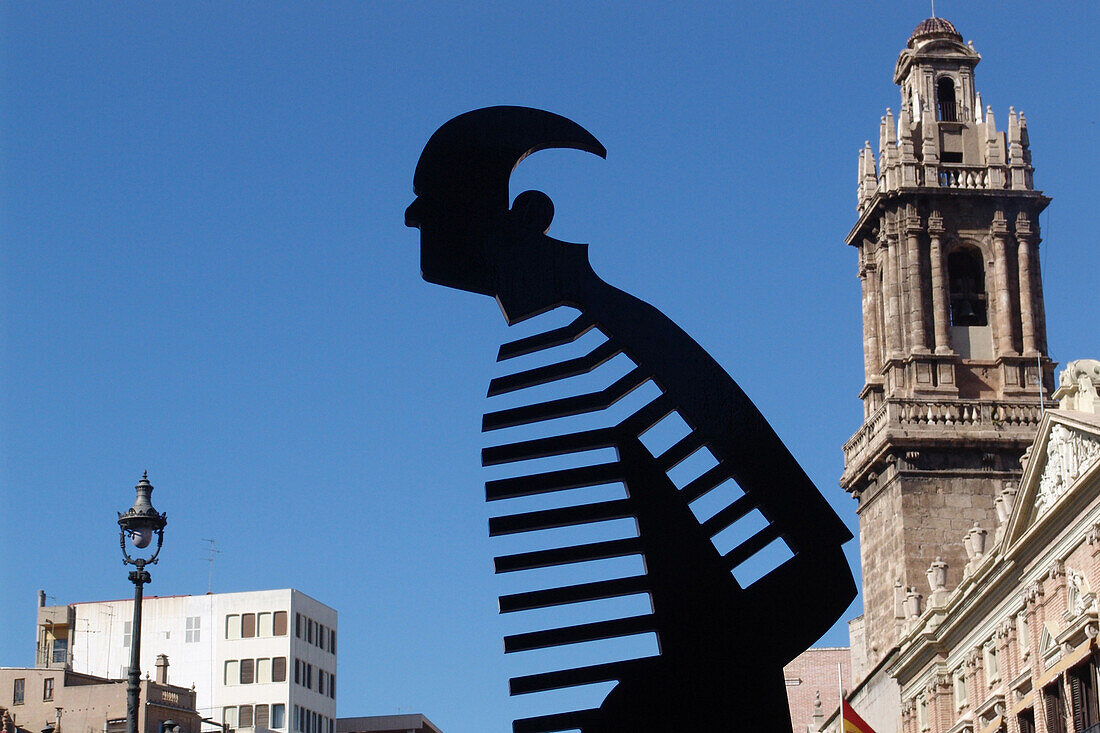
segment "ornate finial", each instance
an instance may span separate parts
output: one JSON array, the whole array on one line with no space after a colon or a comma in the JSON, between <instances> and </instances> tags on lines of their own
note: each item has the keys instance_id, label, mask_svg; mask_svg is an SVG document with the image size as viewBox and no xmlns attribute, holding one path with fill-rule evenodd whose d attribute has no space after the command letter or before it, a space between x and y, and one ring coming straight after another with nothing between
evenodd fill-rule
<instances>
[{"instance_id":1,"label":"ornate finial","mask_svg":"<svg viewBox=\"0 0 1100 733\"><path fill-rule=\"evenodd\" d=\"M143 473L143 480L147 480L147 470L144 470Z\"/></svg>"}]
</instances>

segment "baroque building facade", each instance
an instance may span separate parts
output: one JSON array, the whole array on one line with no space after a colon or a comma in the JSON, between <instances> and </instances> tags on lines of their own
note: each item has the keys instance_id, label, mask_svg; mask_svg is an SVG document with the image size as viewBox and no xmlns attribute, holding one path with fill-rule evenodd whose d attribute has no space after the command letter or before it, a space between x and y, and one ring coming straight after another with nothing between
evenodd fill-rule
<instances>
[{"instance_id":1,"label":"baroque building facade","mask_svg":"<svg viewBox=\"0 0 1100 733\"><path fill-rule=\"evenodd\" d=\"M865 384L862 390L865 423L844 446L845 468L840 485L858 500L865 614L853 640L855 677L875 667L901 638L909 589L922 586L928 565L940 556L948 565L949 583L958 584L966 557L957 536L975 526L992 527L997 497L1020 477L1020 457L1034 437L1041 410L1039 375L1048 387L1052 364L1046 356L1046 334L1039 266L1039 214L1050 200L1034 189L1026 119L1011 109L1006 132L998 131L992 106L983 108L974 73L980 57L947 20L932 17L917 26L897 62L893 76L902 96L898 117L889 108L881 119L877 167L869 143L859 156L858 219L846 242L857 249L862 290Z\"/></svg>"},{"instance_id":2,"label":"baroque building facade","mask_svg":"<svg viewBox=\"0 0 1100 733\"><path fill-rule=\"evenodd\" d=\"M864 363L863 424L844 446L845 466L840 485L858 501L864 613L850 623L852 680L845 697L878 733L1100 733L1097 679L1100 567L1100 361L1071 361L1054 384L1055 365L1048 356L1039 255L1039 215L1051 201L1035 188L1026 117L1010 107L1002 130L978 91L975 70L981 57L948 20L932 17L916 26L893 71L902 99L896 116L889 108L880 121L877 157L868 142L858 157L857 221L846 241L857 250L862 294ZM835 704L794 721L795 731L840 731Z\"/></svg>"}]
</instances>

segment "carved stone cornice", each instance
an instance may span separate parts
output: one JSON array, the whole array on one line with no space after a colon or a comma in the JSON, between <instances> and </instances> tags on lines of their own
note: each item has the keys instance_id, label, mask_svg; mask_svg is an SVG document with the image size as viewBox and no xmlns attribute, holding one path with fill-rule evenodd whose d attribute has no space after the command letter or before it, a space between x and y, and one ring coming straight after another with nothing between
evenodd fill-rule
<instances>
[{"instance_id":1,"label":"carved stone cornice","mask_svg":"<svg viewBox=\"0 0 1100 733\"><path fill-rule=\"evenodd\" d=\"M1022 599L1026 607L1030 608L1038 604L1044 595L1044 591L1041 578L1028 584L1022 596Z\"/></svg>"},{"instance_id":2,"label":"carved stone cornice","mask_svg":"<svg viewBox=\"0 0 1100 733\"><path fill-rule=\"evenodd\" d=\"M1064 577L1066 572L1064 562L1059 559L1053 559L1045 573L1044 578L1055 580L1061 577Z\"/></svg>"}]
</instances>

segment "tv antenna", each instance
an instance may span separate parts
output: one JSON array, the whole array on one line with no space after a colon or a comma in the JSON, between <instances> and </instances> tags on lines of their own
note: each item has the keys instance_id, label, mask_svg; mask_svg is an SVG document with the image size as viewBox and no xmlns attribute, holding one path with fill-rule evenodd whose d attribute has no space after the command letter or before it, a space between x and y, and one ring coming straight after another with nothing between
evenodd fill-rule
<instances>
[{"instance_id":1,"label":"tv antenna","mask_svg":"<svg viewBox=\"0 0 1100 733\"><path fill-rule=\"evenodd\" d=\"M207 560L209 564L208 583L208 593L212 593L212 583L214 562L216 553L221 555L222 551L215 548L215 539L204 539L202 541L210 543L209 552L209 556Z\"/></svg>"}]
</instances>

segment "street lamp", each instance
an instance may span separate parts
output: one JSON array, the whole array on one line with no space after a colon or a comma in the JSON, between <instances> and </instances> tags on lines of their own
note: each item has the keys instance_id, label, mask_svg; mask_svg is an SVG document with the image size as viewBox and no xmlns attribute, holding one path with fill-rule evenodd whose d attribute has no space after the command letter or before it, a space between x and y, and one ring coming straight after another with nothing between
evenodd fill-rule
<instances>
[{"instance_id":1,"label":"street lamp","mask_svg":"<svg viewBox=\"0 0 1100 733\"><path fill-rule=\"evenodd\" d=\"M158 513L151 504L150 497L154 487L148 482L146 471L136 487L136 498L133 506L124 513L119 513L120 542L125 564L134 565L136 569L128 574L129 580L135 584L134 606L131 636L131 658L128 672L126 733L137 733L137 715L139 702L140 680L141 607L143 594L143 585L151 581L151 577L145 569L146 565L155 564L163 542L163 530L167 522L166 514ZM148 548L155 532L157 536L156 548L151 557L131 557L126 548L126 541L128 537L133 547L141 550Z\"/></svg>"}]
</instances>

